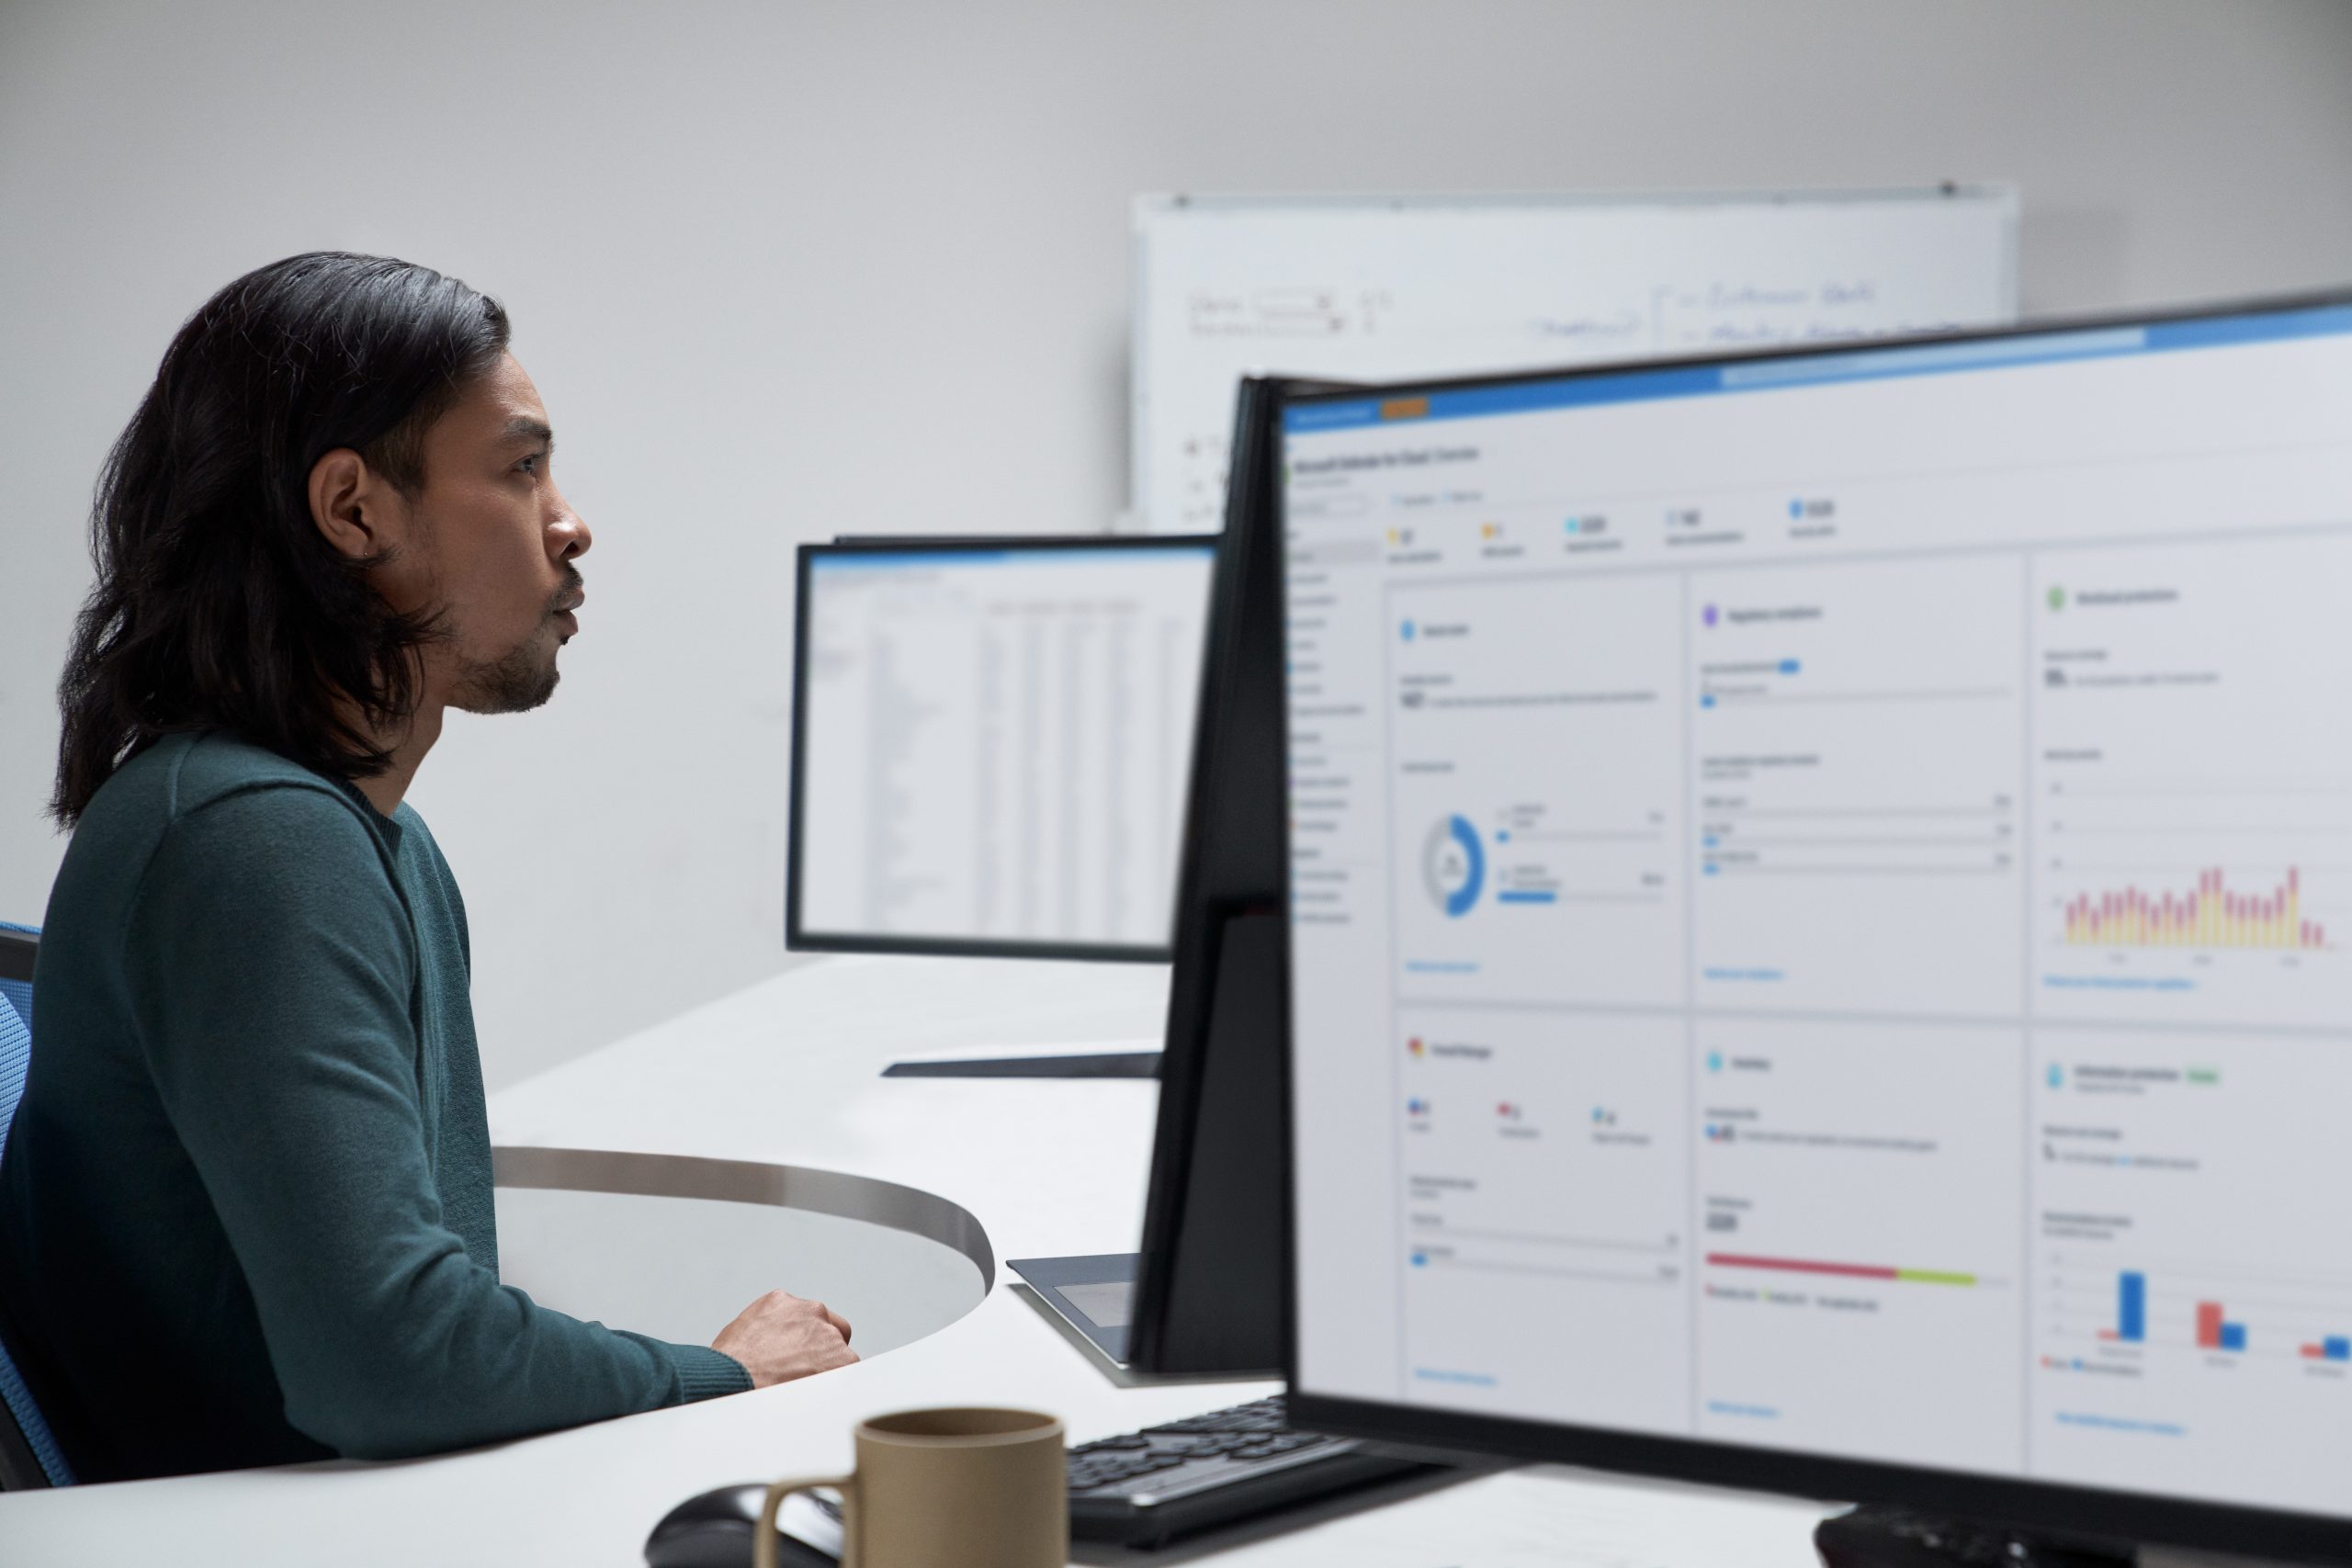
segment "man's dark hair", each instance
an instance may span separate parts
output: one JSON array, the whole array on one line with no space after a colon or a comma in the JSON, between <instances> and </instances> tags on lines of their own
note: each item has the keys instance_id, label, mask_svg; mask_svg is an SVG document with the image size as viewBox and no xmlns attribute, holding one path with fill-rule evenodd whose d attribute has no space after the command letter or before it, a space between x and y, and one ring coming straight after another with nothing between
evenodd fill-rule
<instances>
[{"instance_id":1,"label":"man's dark hair","mask_svg":"<svg viewBox=\"0 0 2352 1568\"><path fill-rule=\"evenodd\" d=\"M379 774L390 761L369 730L407 717L418 698L417 649L437 634L432 615L395 614L367 580L380 557L356 561L335 550L313 523L308 495L310 471L325 452L349 446L406 496L422 491L424 434L506 348L510 322L501 304L455 278L393 258L312 252L261 267L222 288L183 326L100 474L91 526L97 582L81 612L59 692L63 722L52 815L69 828L119 766L166 733L217 727L329 776L348 779Z\"/></svg>"}]
</instances>

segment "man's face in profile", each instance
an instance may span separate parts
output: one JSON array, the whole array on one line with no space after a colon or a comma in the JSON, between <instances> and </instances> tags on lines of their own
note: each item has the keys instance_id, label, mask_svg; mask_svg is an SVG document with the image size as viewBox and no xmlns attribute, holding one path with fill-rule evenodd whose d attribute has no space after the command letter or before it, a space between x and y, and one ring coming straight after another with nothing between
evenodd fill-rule
<instances>
[{"instance_id":1,"label":"man's face in profile","mask_svg":"<svg viewBox=\"0 0 2352 1568\"><path fill-rule=\"evenodd\" d=\"M398 607L437 609L447 641L427 654L447 661L441 671L450 705L477 713L521 712L545 704L558 682L557 650L579 629L574 612L585 597L573 560L592 545L591 531L558 491L551 469L552 433L537 388L511 353L473 383L427 431L423 443L424 487L411 503L408 540L387 592Z\"/></svg>"}]
</instances>

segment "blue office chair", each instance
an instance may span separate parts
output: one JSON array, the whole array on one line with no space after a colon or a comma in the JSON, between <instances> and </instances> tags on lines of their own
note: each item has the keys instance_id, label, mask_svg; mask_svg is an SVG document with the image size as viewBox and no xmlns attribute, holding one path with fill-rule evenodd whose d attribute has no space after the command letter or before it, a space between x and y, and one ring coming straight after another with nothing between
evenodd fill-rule
<instances>
[{"instance_id":1,"label":"blue office chair","mask_svg":"<svg viewBox=\"0 0 2352 1568\"><path fill-rule=\"evenodd\" d=\"M32 1021L32 972L38 946L38 928L0 920L0 999L11 1004L28 1032ZM5 1111L0 1111L0 1145L5 1145L6 1127L22 1088L28 1057L19 1057L15 1060L16 1091L5 1097ZM0 1085L5 1085L7 1068L6 1058L0 1058Z\"/></svg>"},{"instance_id":2,"label":"blue office chair","mask_svg":"<svg viewBox=\"0 0 2352 1568\"><path fill-rule=\"evenodd\" d=\"M7 1132L25 1089L31 1048L32 974L39 936L36 929L0 921L0 1153L5 1153ZM73 1472L6 1349L0 1343L0 1406L5 1406L7 1419L0 1421L0 1490L14 1491L73 1484Z\"/></svg>"}]
</instances>

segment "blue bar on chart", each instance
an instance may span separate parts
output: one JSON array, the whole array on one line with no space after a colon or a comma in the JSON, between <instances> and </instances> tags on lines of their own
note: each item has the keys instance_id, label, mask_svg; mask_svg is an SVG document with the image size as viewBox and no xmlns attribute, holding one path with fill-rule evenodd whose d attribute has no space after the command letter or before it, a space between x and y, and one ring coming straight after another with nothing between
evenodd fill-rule
<instances>
[{"instance_id":1,"label":"blue bar on chart","mask_svg":"<svg viewBox=\"0 0 2352 1568\"><path fill-rule=\"evenodd\" d=\"M2145 1277L2140 1272L2122 1272L2119 1277L2117 1338L2126 1342L2143 1342L2145 1337Z\"/></svg>"},{"instance_id":2,"label":"blue bar on chart","mask_svg":"<svg viewBox=\"0 0 2352 1568\"><path fill-rule=\"evenodd\" d=\"M2224 1322L2222 1325L2220 1335L2220 1349L2242 1353L2246 1348L2246 1328L2243 1323Z\"/></svg>"}]
</instances>

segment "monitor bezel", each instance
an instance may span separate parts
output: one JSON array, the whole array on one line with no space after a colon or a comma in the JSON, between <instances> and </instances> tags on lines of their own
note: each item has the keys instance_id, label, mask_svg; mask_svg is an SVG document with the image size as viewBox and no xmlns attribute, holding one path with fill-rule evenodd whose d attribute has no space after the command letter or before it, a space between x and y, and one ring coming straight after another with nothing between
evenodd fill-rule
<instances>
[{"instance_id":1,"label":"monitor bezel","mask_svg":"<svg viewBox=\"0 0 2352 1568\"><path fill-rule=\"evenodd\" d=\"M2338 1517L2248 1505L1836 1456L1705 1438L1651 1434L1308 1392L1299 1384L1300 1299L1297 1290L1298 1186L1294 1164L1288 1173L1292 1280L1283 1343L1293 1423L1413 1450L1493 1454L1678 1481L1860 1503L1889 1503L2026 1530L2352 1564L2352 1516ZM1276 428L1286 440L1288 408L1663 371L1894 351L1910 348L2352 307L2352 287L2248 299L2053 317L1994 328L1844 340L1730 354L1692 355L1485 376L1405 380L1339 392L1284 389ZM1295 987L1282 1022L1285 1078L1295 1075ZM1282 551L1280 606L1287 622L1289 551ZM1287 531L1287 491L1275 497L1277 525ZM1299 1103L1294 1080L1288 1084L1294 1149Z\"/></svg>"},{"instance_id":2,"label":"monitor bezel","mask_svg":"<svg viewBox=\"0 0 2352 1568\"><path fill-rule=\"evenodd\" d=\"M797 547L785 904L785 945L788 952L818 953L853 953L915 956L1023 958L1044 960L1166 964L1172 957L1175 908L1171 898L1170 940L1160 943L1073 942L895 935L809 930L802 920L802 854L805 818L810 584L817 563L828 558L1062 552L1098 549L1107 553L1184 549L1211 551L1213 563L1218 535L1188 533L1141 535L896 536L803 542Z\"/></svg>"},{"instance_id":3,"label":"monitor bezel","mask_svg":"<svg viewBox=\"0 0 2352 1568\"><path fill-rule=\"evenodd\" d=\"M1261 887L1238 887L1210 844L1234 803L1219 783L1245 755L1247 614L1253 570L1272 568L1275 474L1266 445L1279 451L1282 400L1267 378L1245 378L1238 388L1227 503L1204 649L1204 672L1179 874L1171 976L1128 1346L1132 1364L1142 1371L1169 1374L1198 1372L1199 1325L1180 1320L1180 1275L1207 1262L1201 1247L1188 1245L1188 1227L1201 1228L1191 1201L1202 1129L1202 1105L1213 1050L1235 1051L1241 1043L1218 1030L1216 1018L1225 921L1256 912L1278 913L1284 908L1286 832L1276 829ZM1219 1258L1225 1290L1182 1289L1182 1299L1196 1307L1204 1295L1245 1298L1270 1275L1277 1301L1264 1341L1279 1361L1288 1318L1289 1240L1283 1234L1254 1273L1255 1258ZM1238 1071L1277 1086L1287 1082L1285 1038L1277 1034L1271 1062L1222 1064L1228 1082ZM1266 1162L1271 1181L1288 1181L1287 1147ZM1230 1234L1230 1221L1211 1212L1206 1224ZM1265 1370L1227 1365L1219 1370L1238 1374ZM1276 1124L1288 1125L1286 1105Z\"/></svg>"}]
</instances>

